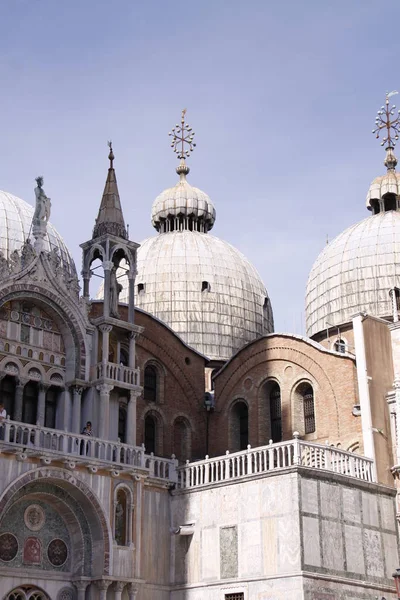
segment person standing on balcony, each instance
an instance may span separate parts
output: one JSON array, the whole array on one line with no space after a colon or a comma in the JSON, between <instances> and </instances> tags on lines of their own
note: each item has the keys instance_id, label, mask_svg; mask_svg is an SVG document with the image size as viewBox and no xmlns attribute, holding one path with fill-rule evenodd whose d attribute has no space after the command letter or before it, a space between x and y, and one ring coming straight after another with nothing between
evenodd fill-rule
<instances>
[{"instance_id":1,"label":"person standing on balcony","mask_svg":"<svg viewBox=\"0 0 400 600\"><path fill-rule=\"evenodd\" d=\"M93 436L92 426L92 422L88 421L82 431L82 435L89 436ZM84 449L86 446L86 454L88 454L89 447L89 443L83 440L81 441L80 454L84 454Z\"/></svg>"},{"instance_id":2,"label":"person standing on balcony","mask_svg":"<svg viewBox=\"0 0 400 600\"><path fill-rule=\"evenodd\" d=\"M4 426L3 421L7 418L7 414L5 408L4 409L4 405L0 400L0 439L4 439Z\"/></svg>"}]
</instances>

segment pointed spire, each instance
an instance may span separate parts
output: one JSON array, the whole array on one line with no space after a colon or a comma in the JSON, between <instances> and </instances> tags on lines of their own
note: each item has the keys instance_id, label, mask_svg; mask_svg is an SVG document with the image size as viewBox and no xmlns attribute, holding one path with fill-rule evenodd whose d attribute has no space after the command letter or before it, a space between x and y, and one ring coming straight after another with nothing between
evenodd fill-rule
<instances>
[{"instance_id":1,"label":"pointed spire","mask_svg":"<svg viewBox=\"0 0 400 600\"><path fill-rule=\"evenodd\" d=\"M108 156L110 164L100 207L93 231L92 239L102 236L105 234L109 234L126 239L128 239L119 194L115 172L113 165L114 155L111 140L108 144L110 151Z\"/></svg>"}]
</instances>

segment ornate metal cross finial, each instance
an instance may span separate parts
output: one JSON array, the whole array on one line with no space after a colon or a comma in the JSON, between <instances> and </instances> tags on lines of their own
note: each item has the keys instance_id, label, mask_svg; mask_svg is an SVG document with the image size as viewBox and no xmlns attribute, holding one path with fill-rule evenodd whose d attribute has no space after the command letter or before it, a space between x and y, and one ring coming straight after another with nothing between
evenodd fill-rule
<instances>
[{"instance_id":1,"label":"ornate metal cross finial","mask_svg":"<svg viewBox=\"0 0 400 600\"><path fill-rule=\"evenodd\" d=\"M176 125L169 134L172 138L171 146L179 159L183 160L189 157L191 152L193 151L196 145L193 140L195 134L185 121L185 116L188 109L183 109L181 116L181 123Z\"/></svg>"},{"instance_id":2,"label":"ornate metal cross finial","mask_svg":"<svg viewBox=\"0 0 400 600\"><path fill-rule=\"evenodd\" d=\"M381 145L393 149L399 137L400 129L400 109L395 119L391 120L394 115L396 106L395 105L389 106L389 98L399 92L393 91L386 94L385 105L381 107L377 114L375 122L376 128L372 131L379 139L381 130L385 130L385 136L382 140Z\"/></svg>"},{"instance_id":3,"label":"ornate metal cross finial","mask_svg":"<svg viewBox=\"0 0 400 600\"><path fill-rule=\"evenodd\" d=\"M115 157L114 156L113 150L112 147L112 142L111 140L107 142L107 144L110 150L108 157L110 161L110 168L113 168L113 161Z\"/></svg>"}]
</instances>

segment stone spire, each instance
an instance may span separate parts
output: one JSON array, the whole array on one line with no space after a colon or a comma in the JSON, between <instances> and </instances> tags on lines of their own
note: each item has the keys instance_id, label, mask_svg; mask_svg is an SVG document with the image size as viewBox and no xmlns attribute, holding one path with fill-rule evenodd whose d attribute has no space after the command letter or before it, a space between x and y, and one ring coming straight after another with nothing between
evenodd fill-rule
<instances>
[{"instance_id":1,"label":"stone spire","mask_svg":"<svg viewBox=\"0 0 400 600\"><path fill-rule=\"evenodd\" d=\"M127 231L125 225L118 189L114 167L113 168L114 155L111 142L107 142L110 149L109 156L110 165L99 211L95 224L92 237L94 239L106 234L110 234L124 239L128 239Z\"/></svg>"}]
</instances>

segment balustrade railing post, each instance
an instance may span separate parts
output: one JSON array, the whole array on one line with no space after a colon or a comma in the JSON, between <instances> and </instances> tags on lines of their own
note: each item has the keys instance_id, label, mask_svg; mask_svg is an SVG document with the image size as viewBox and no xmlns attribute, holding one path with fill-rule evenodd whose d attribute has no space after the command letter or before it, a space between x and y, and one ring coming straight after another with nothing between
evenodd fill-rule
<instances>
[{"instance_id":1,"label":"balustrade railing post","mask_svg":"<svg viewBox=\"0 0 400 600\"><path fill-rule=\"evenodd\" d=\"M272 446L273 446L273 440L271 439L269 440L268 457L268 470L270 470L274 469L274 450Z\"/></svg>"},{"instance_id":2,"label":"balustrade railing post","mask_svg":"<svg viewBox=\"0 0 400 600\"><path fill-rule=\"evenodd\" d=\"M210 467L209 459L209 455L206 455L205 460L207 461L204 466L204 482L205 484L209 483L210 479L209 475Z\"/></svg>"},{"instance_id":3,"label":"balustrade railing post","mask_svg":"<svg viewBox=\"0 0 400 600\"><path fill-rule=\"evenodd\" d=\"M41 432L40 425L37 424L34 433L34 439L33 443L35 447L40 447L40 434ZM31 435L29 435L29 440L31 437Z\"/></svg>"},{"instance_id":4,"label":"balustrade railing post","mask_svg":"<svg viewBox=\"0 0 400 600\"><path fill-rule=\"evenodd\" d=\"M325 446L324 453L325 465L325 469L330 470L332 470L332 451L328 441L326 441Z\"/></svg>"},{"instance_id":5,"label":"balustrade railing post","mask_svg":"<svg viewBox=\"0 0 400 600\"><path fill-rule=\"evenodd\" d=\"M251 451L251 446L249 443L247 446L247 475L249 475L253 473L253 468L252 461L253 455Z\"/></svg>"},{"instance_id":6,"label":"balustrade railing post","mask_svg":"<svg viewBox=\"0 0 400 600\"><path fill-rule=\"evenodd\" d=\"M354 477L355 475L355 463L354 458L355 457L351 456L349 458L349 465L350 475Z\"/></svg>"},{"instance_id":7,"label":"balustrade railing post","mask_svg":"<svg viewBox=\"0 0 400 600\"><path fill-rule=\"evenodd\" d=\"M300 435L298 431L294 431L296 432L293 432L293 464L296 465L301 465L301 447L299 437L300 439ZM289 452L289 466L291 466L290 463L291 458L290 451Z\"/></svg>"},{"instance_id":8,"label":"balustrade railing post","mask_svg":"<svg viewBox=\"0 0 400 600\"><path fill-rule=\"evenodd\" d=\"M170 481L174 483L178 483L178 460L176 459L174 453L171 457L171 462L169 466L169 477Z\"/></svg>"},{"instance_id":9,"label":"balustrade railing post","mask_svg":"<svg viewBox=\"0 0 400 600\"><path fill-rule=\"evenodd\" d=\"M9 420L5 420L3 424L4 437L4 441L9 442L10 440L10 434L11 424Z\"/></svg>"}]
</instances>

